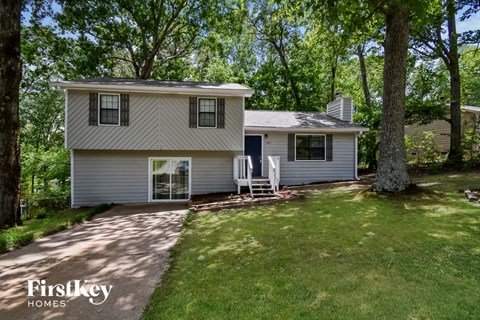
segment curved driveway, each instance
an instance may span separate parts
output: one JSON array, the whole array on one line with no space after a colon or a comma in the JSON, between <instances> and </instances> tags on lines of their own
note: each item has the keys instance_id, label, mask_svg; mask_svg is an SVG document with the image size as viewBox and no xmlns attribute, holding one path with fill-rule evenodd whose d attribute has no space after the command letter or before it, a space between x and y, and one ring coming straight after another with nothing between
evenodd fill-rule
<instances>
[{"instance_id":1,"label":"curved driveway","mask_svg":"<svg viewBox=\"0 0 480 320\"><path fill-rule=\"evenodd\" d=\"M169 250L177 240L186 211L186 204L149 204L147 205L127 205L117 206L95 217L92 221L78 225L73 228L41 239L22 248L0 256L0 319L139 319L143 312L155 287L159 282L169 260ZM45 280L45 285L67 284L69 280L73 290L74 280L79 280L80 288L84 280L89 280L78 292L82 296L74 297L40 297L40 290L33 291L34 297L27 297L27 280ZM104 303L94 306L84 294L100 294L92 300L97 304L105 296L99 287L93 285L113 286ZM32 286L41 289L37 282L32 282Z\"/></svg>"}]
</instances>

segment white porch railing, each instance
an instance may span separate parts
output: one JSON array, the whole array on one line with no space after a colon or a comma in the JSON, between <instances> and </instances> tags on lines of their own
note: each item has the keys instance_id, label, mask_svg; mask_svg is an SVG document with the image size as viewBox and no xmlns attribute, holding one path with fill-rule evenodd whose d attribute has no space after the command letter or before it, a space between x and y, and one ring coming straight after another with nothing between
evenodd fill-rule
<instances>
[{"instance_id":1,"label":"white porch railing","mask_svg":"<svg viewBox=\"0 0 480 320\"><path fill-rule=\"evenodd\" d=\"M234 172L233 177L234 181L237 185L237 191L240 195L240 190L242 186L248 186L251 194L253 197L252 188L253 164L250 156L238 156L234 158L233 167L234 165Z\"/></svg>"},{"instance_id":2,"label":"white porch railing","mask_svg":"<svg viewBox=\"0 0 480 320\"><path fill-rule=\"evenodd\" d=\"M269 180L274 192L275 192L279 191L280 173L280 157L278 156L268 156L269 166L269 177L268 175Z\"/></svg>"}]
</instances>

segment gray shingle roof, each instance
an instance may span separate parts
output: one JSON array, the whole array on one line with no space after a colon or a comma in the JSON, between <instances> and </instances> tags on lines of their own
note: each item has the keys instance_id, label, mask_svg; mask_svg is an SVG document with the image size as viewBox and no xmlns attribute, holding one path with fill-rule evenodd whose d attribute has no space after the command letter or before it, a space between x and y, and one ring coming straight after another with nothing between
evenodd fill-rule
<instances>
[{"instance_id":1,"label":"gray shingle roof","mask_svg":"<svg viewBox=\"0 0 480 320\"><path fill-rule=\"evenodd\" d=\"M250 129L261 128L284 129L315 129L326 130L333 129L337 131L345 130L348 131L366 131L367 128L335 118L324 113L316 112L299 112L277 111L253 110L245 110L245 127Z\"/></svg>"},{"instance_id":2,"label":"gray shingle roof","mask_svg":"<svg viewBox=\"0 0 480 320\"><path fill-rule=\"evenodd\" d=\"M477 113L475 112L480 112L480 107L472 106L461 106L461 109L463 109L467 111Z\"/></svg>"},{"instance_id":3,"label":"gray shingle roof","mask_svg":"<svg viewBox=\"0 0 480 320\"><path fill-rule=\"evenodd\" d=\"M115 78L109 78L102 77L98 78L93 78L76 80L66 81L60 81L66 83L88 84L109 85L131 85L152 87L174 87L197 88L207 88L236 89L250 89L242 85L235 83L221 83L205 82L183 81L166 81L147 79L149 80L139 79Z\"/></svg>"}]
</instances>

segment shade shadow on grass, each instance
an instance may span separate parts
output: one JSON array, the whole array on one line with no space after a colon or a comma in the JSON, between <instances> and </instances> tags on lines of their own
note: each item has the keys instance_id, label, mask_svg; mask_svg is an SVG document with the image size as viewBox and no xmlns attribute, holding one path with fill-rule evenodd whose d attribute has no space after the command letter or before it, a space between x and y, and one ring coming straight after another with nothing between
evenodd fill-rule
<instances>
[{"instance_id":1,"label":"shade shadow on grass","mask_svg":"<svg viewBox=\"0 0 480 320\"><path fill-rule=\"evenodd\" d=\"M33 219L24 221L24 225L0 231L0 253L4 253L8 251L25 245L41 237L47 236L64 230L76 224L90 220L95 215L111 208L113 206L104 204L89 208L75 209L70 209L60 212L47 214L40 219Z\"/></svg>"},{"instance_id":2,"label":"shade shadow on grass","mask_svg":"<svg viewBox=\"0 0 480 320\"><path fill-rule=\"evenodd\" d=\"M173 261L161 287L156 290L145 314L146 319L320 319L480 319L480 215L478 208L469 203L456 191L464 182L479 179L480 175L462 175L452 178L445 174L421 179L438 183L399 195L380 195L366 191L344 187L328 190L307 192L307 199L303 201L201 214L196 216L173 251Z\"/></svg>"}]
</instances>

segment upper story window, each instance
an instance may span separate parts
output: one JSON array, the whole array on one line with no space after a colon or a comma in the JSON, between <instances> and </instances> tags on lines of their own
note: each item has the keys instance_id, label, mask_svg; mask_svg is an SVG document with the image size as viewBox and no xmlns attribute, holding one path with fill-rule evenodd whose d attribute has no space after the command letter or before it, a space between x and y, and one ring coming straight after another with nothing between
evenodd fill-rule
<instances>
[{"instance_id":1,"label":"upper story window","mask_svg":"<svg viewBox=\"0 0 480 320\"><path fill-rule=\"evenodd\" d=\"M217 112L216 99L198 98L198 127L203 128L201 127L208 128L215 128L217 124L216 123L217 116L216 113Z\"/></svg>"},{"instance_id":2,"label":"upper story window","mask_svg":"<svg viewBox=\"0 0 480 320\"><path fill-rule=\"evenodd\" d=\"M99 117L99 125L119 125L120 123L119 100L120 96L113 94L99 94L99 110L100 108Z\"/></svg>"},{"instance_id":3,"label":"upper story window","mask_svg":"<svg viewBox=\"0 0 480 320\"><path fill-rule=\"evenodd\" d=\"M326 135L296 135L295 140L296 151L295 149L296 160L326 160Z\"/></svg>"}]
</instances>

